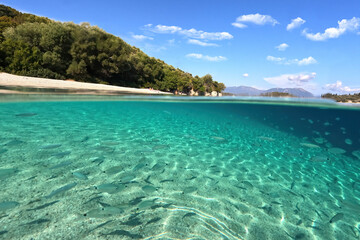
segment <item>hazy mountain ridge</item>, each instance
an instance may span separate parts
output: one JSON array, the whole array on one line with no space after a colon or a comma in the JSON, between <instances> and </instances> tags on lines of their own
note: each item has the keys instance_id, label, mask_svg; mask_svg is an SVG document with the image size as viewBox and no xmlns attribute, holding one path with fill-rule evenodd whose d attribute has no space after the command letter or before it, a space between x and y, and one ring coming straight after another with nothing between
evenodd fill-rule
<instances>
[{"instance_id":1,"label":"hazy mountain ridge","mask_svg":"<svg viewBox=\"0 0 360 240\"><path fill-rule=\"evenodd\" d=\"M300 97L313 97L315 96L311 93L301 88L273 88L266 90L259 90L259 89L247 86L235 86L231 87L227 87L224 91L226 93L230 93L235 95L244 96L259 96L263 93L276 92L288 93L295 96Z\"/></svg>"}]
</instances>

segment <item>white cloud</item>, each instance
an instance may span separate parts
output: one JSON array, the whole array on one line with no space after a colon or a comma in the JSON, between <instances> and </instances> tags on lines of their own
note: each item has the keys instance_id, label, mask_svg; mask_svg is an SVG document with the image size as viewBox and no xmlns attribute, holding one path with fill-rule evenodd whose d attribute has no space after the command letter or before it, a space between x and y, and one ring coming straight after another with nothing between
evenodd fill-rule
<instances>
[{"instance_id":1,"label":"white cloud","mask_svg":"<svg viewBox=\"0 0 360 240\"><path fill-rule=\"evenodd\" d=\"M227 58L222 56L212 56L214 57L210 56L196 53L190 53L192 54L187 54L186 57L191 58L199 59L208 61L212 61L216 62L223 61L227 60Z\"/></svg>"},{"instance_id":2,"label":"white cloud","mask_svg":"<svg viewBox=\"0 0 360 240\"><path fill-rule=\"evenodd\" d=\"M300 59L302 60L296 59L289 59L279 57L267 56L267 58L266 58L268 61L275 62L282 65L290 65L295 64L301 66L305 65L316 64L317 62L318 61L311 56L310 56L306 58Z\"/></svg>"},{"instance_id":3,"label":"white cloud","mask_svg":"<svg viewBox=\"0 0 360 240\"><path fill-rule=\"evenodd\" d=\"M175 33L186 36L190 38L193 38L207 40L219 40L232 39L233 37L230 33L226 32L206 32L201 30L197 30L193 28L189 29L183 29L180 27L176 26L156 25L154 28L153 26L148 24L149 25L145 25L146 28L151 31L156 33L171 34L175 34Z\"/></svg>"},{"instance_id":4,"label":"white cloud","mask_svg":"<svg viewBox=\"0 0 360 240\"><path fill-rule=\"evenodd\" d=\"M284 74L279 76L273 77L264 78L265 81L278 87L312 87L313 84L311 82L316 76L315 72L311 73L307 73L291 74Z\"/></svg>"},{"instance_id":5,"label":"white cloud","mask_svg":"<svg viewBox=\"0 0 360 240\"><path fill-rule=\"evenodd\" d=\"M245 28L248 26L246 25L241 23L235 22L233 23L232 24L232 25L238 28Z\"/></svg>"},{"instance_id":6,"label":"white cloud","mask_svg":"<svg viewBox=\"0 0 360 240\"><path fill-rule=\"evenodd\" d=\"M251 14L239 16L236 20L236 22L232 23L232 25L239 28L243 28L247 27L247 25L243 23L252 23L257 25L261 25L270 24L274 26L275 25L280 23L269 15L262 15L258 13L255 14Z\"/></svg>"},{"instance_id":7,"label":"white cloud","mask_svg":"<svg viewBox=\"0 0 360 240\"><path fill-rule=\"evenodd\" d=\"M340 81L336 81L336 83L330 84L326 84L324 88L333 92L339 92L344 93L344 92L348 93L353 92L360 92L360 88L351 88L347 86L343 86L343 83Z\"/></svg>"},{"instance_id":8,"label":"white cloud","mask_svg":"<svg viewBox=\"0 0 360 240\"><path fill-rule=\"evenodd\" d=\"M154 38L143 35L132 35L133 38L140 41L145 40L154 40Z\"/></svg>"},{"instance_id":9,"label":"white cloud","mask_svg":"<svg viewBox=\"0 0 360 240\"><path fill-rule=\"evenodd\" d=\"M297 63L299 65L306 65L315 64L318 62L311 56L307 57L309 58L304 58L301 60L294 59L295 63Z\"/></svg>"},{"instance_id":10,"label":"white cloud","mask_svg":"<svg viewBox=\"0 0 360 240\"><path fill-rule=\"evenodd\" d=\"M277 62L280 63L280 64L285 62L286 58L275 57L271 56L267 56L266 60L267 59L269 61Z\"/></svg>"},{"instance_id":11,"label":"white cloud","mask_svg":"<svg viewBox=\"0 0 360 240\"><path fill-rule=\"evenodd\" d=\"M308 33L306 28L303 32L303 33L306 37L307 38L314 41L323 41L332 38L337 38L343 34L348 31L353 32L357 31L359 29L360 25L360 18L353 17L352 19L344 19L340 21L338 21L338 27L334 28L335 27L325 29L324 33L315 33L317 34L309 33Z\"/></svg>"},{"instance_id":12,"label":"white cloud","mask_svg":"<svg viewBox=\"0 0 360 240\"><path fill-rule=\"evenodd\" d=\"M250 76L249 75L248 73L244 73L243 76L244 77L246 78Z\"/></svg>"},{"instance_id":13,"label":"white cloud","mask_svg":"<svg viewBox=\"0 0 360 240\"><path fill-rule=\"evenodd\" d=\"M193 44L202 46L206 47L207 46L219 46L218 44L205 42L195 39L189 39L188 42L189 44Z\"/></svg>"},{"instance_id":14,"label":"white cloud","mask_svg":"<svg viewBox=\"0 0 360 240\"><path fill-rule=\"evenodd\" d=\"M290 46L288 44L284 43L281 44L275 47L276 48L280 51L284 51Z\"/></svg>"},{"instance_id":15,"label":"white cloud","mask_svg":"<svg viewBox=\"0 0 360 240\"><path fill-rule=\"evenodd\" d=\"M289 31L295 28L299 27L306 22L306 21L299 17L296 18L291 20L291 24L290 22L287 26L287 30Z\"/></svg>"}]
</instances>

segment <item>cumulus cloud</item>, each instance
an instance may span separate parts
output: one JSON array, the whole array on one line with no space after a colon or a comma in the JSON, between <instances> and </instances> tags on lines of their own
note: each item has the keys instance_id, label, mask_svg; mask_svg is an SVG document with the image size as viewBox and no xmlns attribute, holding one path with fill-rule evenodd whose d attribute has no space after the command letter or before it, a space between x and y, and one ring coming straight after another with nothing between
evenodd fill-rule
<instances>
[{"instance_id":1,"label":"cumulus cloud","mask_svg":"<svg viewBox=\"0 0 360 240\"><path fill-rule=\"evenodd\" d=\"M278 87L311 87L312 85L310 81L314 79L316 77L316 73L314 71L313 73L309 73L289 74L284 74L279 76L271 77L264 78L265 81Z\"/></svg>"},{"instance_id":2,"label":"cumulus cloud","mask_svg":"<svg viewBox=\"0 0 360 240\"><path fill-rule=\"evenodd\" d=\"M314 41L322 41L333 38L337 38L347 32L356 32L360 27L360 18L353 17L352 19L344 19L340 21L338 21L338 27L334 27L325 29L324 33L320 33L320 32L315 34L311 33L308 33L308 31L306 28L303 32L303 35L307 38Z\"/></svg>"},{"instance_id":3,"label":"cumulus cloud","mask_svg":"<svg viewBox=\"0 0 360 240\"><path fill-rule=\"evenodd\" d=\"M301 66L313 64L316 64L317 62L318 61L311 56L310 56L306 58L300 59L302 60L296 59L289 59L278 57L271 56L267 56L267 58L266 58L268 61L275 62L279 64L286 65L291 65L293 64Z\"/></svg>"},{"instance_id":4,"label":"cumulus cloud","mask_svg":"<svg viewBox=\"0 0 360 240\"><path fill-rule=\"evenodd\" d=\"M333 92L349 93L352 92L360 92L360 88L351 88L347 86L343 86L343 83L340 81L336 81L336 83L330 84L326 84L324 88L324 89L329 90Z\"/></svg>"},{"instance_id":5,"label":"cumulus cloud","mask_svg":"<svg viewBox=\"0 0 360 240\"><path fill-rule=\"evenodd\" d=\"M284 51L290 46L288 44L284 43L281 44L275 47L276 48L280 51Z\"/></svg>"},{"instance_id":6,"label":"cumulus cloud","mask_svg":"<svg viewBox=\"0 0 360 240\"><path fill-rule=\"evenodd\" d=\"M210 56L197 53L189 53L191 54L187 54L186 57L191 58L199 59L203 60L216 62L223 61L227 60L227 58L222 56Z\"/></svg>"},{"instance_id":7,"label":"cumulus cloud","mask_svg":"<svg viewBox=\"0 0 360 240\"><path fill-rule=\"evenodd\" d=\"M250 76L249 75L248 73L244 73L243 76L244 77L246 78Z\"/></svg>"},{"instance_id":8,"label":"cumulus cloud","mask_svg":"<svg viewBox=\"0 0 360 240\"><path fill-rule=\"evenodd\" d=\"M280 23L269 15L262 15L258 13L255 14L251 14L239 16L234 23L231 24L234 26L240 28L245 28L248 26L244 23L252 23L257 25L261 25L270 24L274 26L275 25Z\"/></svg>"},{"instance_id":9,"label":"cumulus cloud","mask_svg":"<svg viewBox=\"0 0 360 240\"><path fill-rule=\"evenodd\" d=\"M154 38L143 35L132 35L132 39L133 38L140 41L145 40L153 40Z\"/></svg>"},{"instance_id":10,"label":"cumulus cloud","mask_svg":"<svg viewBox=\"0 0 360 240\"><path fill-rule=\"evenodd\" d=\"M299 17L296 18L291 20L291 24L290 22L287 26L287 30L289 31L295 28L298 28L299 27L306 22L306 21Z\"/></svg>"},{"instance_id":11,"label":"cumulus cloud","mask_svg":"<svg viewBox=\"0 0 360 240\"><path fill-rule=\"evenodd\" d=\"M267 56L267 58L265 58L269 61L276 62L284 64L284 63L286 60L286 58L275 57L271 56Z\"/></svg>"},{"instance_id":12,"label":"cumulus cloud","mask_svg":"<svg viewBox=\"0 0 360 240\"><path fill-rule=\"evenodd\" d=\"M233 37L230 33L226 32L206 32L201 30L197 30L193 28L189 29L184 29L178 26L174 26L158 25L154 26L147 24L149 25L145 25L145 28L155 33L170 34L176 34L183 35L187 37L192 38L206 40L221 40L232 39Z\"/></svg>"},{"instance_id":13,"label":"cumulus cloud","mask_svg":"<svg viewBox=\"0 0 360 240\"><path fill-rule=\"evenodd\" d=\"M189 39L188 42L189 44L193 44L203 46L205 47L210 46L219 46L219 45L214 43L210 43L202 41L195 39Z\"/></svg>"}]
</instances>

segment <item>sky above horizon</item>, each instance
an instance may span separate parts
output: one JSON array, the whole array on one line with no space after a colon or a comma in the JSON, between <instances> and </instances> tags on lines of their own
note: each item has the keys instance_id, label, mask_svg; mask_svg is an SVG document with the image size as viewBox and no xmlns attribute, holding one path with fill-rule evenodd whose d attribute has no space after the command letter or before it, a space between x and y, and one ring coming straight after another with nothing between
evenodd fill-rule
<instances>
[{"instance_id":1,"label":"sky above horizon","mask_svg":"<svg viewBox=\"0 0 360 240\"><path fill-rule=\"evenodd\" d=\"M360 0L342 0L295 1L281 0L276 1L260 0L227 0L217 1L211 0L183 1L154 0L150 1L144 0L121 1L109 0L102 1L66 0L56 1L34 0L30 1L20 0L0 1L0 2L21 11L47 17L58 21L79 23L88 22L101 28L110 33L120 37L130 44L139 48L149 55L158 58L175 67L199 76L210 73L216 81L223 82L227 86L250 86L262 89L277 87L294 87L303 88L317 95L328 92L339 93L347 93L360 92Z\"/></svg>"}]
</instances>

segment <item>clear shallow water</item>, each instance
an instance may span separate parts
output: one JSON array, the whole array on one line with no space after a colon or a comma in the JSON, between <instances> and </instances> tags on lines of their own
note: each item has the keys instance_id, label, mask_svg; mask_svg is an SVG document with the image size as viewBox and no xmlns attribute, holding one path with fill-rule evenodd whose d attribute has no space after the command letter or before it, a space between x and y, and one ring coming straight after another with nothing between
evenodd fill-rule
<instances>
[{"instance_id":1,"label":"clear shallow water","mask_svg":"<svg viewBox=\"0 0 360 240\"><path fill-rule=\"evenodd\" d=\"M48 102L43 95L40 102L7 102L12 97L4 99L0 106L0 238L11 239L359 239L360 229L360 111L324 102L311 102L289 104L249 100L224 98L224 101L184 102L169 98L138 98L134 99L98 98L66 102L58 101ZM36 100L38 96L31 96L32 100Z\"/></svg>"}]
</instances>

